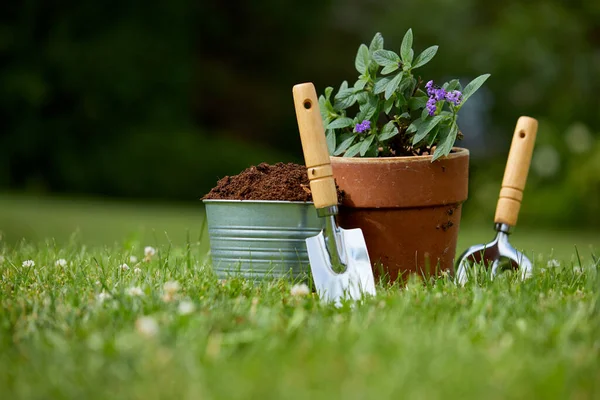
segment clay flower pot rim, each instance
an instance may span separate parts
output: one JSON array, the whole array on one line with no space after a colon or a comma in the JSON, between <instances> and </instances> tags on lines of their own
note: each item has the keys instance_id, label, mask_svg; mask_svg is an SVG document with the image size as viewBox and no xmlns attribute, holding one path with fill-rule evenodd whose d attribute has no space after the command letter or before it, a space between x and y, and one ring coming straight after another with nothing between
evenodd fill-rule
<instances>
[{"instance_id":1,"label":"clay flower pot rim","mask_svg":"<svg viewBox=\"0 0 600 400\"><path fill-rule=\"evenodd\" d=\"M330 156L332 162L357 163L377 163L400 162L416 162L429 161L434 156L430 155L422 155L420 156L404 156L382 157L346 157ZM435 161L441 161L460 157L469 156L469 149L458 147L452 147L452 151L449 155Z\"/></svg>"},{"instance_id":2,"label":"clay flower pot rim","mask_svg":"<svg viewBox=\"0 0 600 400\"><path fill-rule=\"evenodd\" d=\"M284 203L289 204L300 204L313 205L313 202L291 201L267 200L244 200L222 199L204 199L203 202L206 203L248 203L265 204L269 204L271 203L276 204L280 204Z\"/></svg>"}]
</instances>

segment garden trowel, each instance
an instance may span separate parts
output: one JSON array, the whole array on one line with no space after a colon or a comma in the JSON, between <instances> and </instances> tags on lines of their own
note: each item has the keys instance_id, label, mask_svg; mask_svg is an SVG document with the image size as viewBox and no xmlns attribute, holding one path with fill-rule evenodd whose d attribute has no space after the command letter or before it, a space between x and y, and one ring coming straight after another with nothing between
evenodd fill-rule
<instances>
[{"instance_id":1,"label":"garden trowel","mask_svg":"<svg viewBox=\"0 0 600 400\"><path fill-rule=\"evenodd\" d=\"M319 217L325 219L325 228L316 236L306 239L308 253L313 279L319 296L326 301L332 301L339 305L341 299L347 298L357 300L365 294L375 294L374 277L363 234L360 229L345 230L338 226L335 218L338 213L338 198L317 97L313 83L305 83L293 86L293 96L302 145L313 201Z\"/></svg>"},{"instance_id":2,"label":"garden trowel","mask_svg":"<svg viewBox=\"0 0 600 400\"><path fill-rule=\"evenodd\" d=\"M534 147L538 125L537 120L523 116L517 122L510 149L495 216L495 227L497 234L494 240L488 244L476 245L466 250L456 263L457 270L455 278L456 283L463 285L467 282L472 271L470 267L472 263L483 263L486 267L491 265L491 277L496 276L502 266L501 261L505 260L509 261L512 268L519 268L523 279L531 275L532 265L529 259L523 254L512 247L508 240L511 228L516 225Z\"/></svg>"}]
</instances>

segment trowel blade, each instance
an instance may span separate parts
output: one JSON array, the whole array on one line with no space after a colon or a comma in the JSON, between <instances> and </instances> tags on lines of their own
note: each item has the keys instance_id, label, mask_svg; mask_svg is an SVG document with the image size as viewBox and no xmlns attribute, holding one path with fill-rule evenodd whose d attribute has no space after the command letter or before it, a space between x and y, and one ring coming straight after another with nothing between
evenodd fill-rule
<instances>
[{"instance_id":1,"label":"trowel blade","mask_svg":"<svg viewBox=\"0 0 600 400\"><path fill-rule=\"evenodd\" d=\"M344 254L347 270L339 274L332 269L330 257L325 244L325 239L322 231L316 236L307 238L306 242L312 275L319 297L325 301L340 304L342 299L351 299L356 300L360 299L366 294L375 295L374 277L363 234L360 229L351 229L347 230L339 228L342 239L343 246L341 250Z\"/></svg>"}]
</instances>

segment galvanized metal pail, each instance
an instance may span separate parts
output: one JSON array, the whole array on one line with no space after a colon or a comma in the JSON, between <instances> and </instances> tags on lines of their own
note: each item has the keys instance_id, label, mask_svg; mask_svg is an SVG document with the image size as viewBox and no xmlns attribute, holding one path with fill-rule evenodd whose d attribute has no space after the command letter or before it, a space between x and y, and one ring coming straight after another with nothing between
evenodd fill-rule
<instances>
[{"instance_id":1,"label":"galvanized metal pail","mask_svg":"<svg viewBox=\"0 0 600 400\"><path fill-rule=\"evenodd\" d=\"M295 280L304 280L308 277L309 261L305 242L306 238L317 235L323 228L322 220L317 216L313 202L263 201L239 200L203 200L205 205L209 235L211 256L213 269L219 277L224 278L231 274L238 274L254 280L260 280L266 277L279 278L289 278Z\"/></svg>"}]
</instances>

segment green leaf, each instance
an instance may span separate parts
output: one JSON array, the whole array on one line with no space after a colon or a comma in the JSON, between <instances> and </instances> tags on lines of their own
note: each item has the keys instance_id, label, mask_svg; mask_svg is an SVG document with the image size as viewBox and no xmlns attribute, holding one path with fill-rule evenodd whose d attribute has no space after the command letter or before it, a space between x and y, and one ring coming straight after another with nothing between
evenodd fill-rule
<instances>
[{"instance_id":1,"label":"green leaf","mask_svg":"<svg viewBox=\"0 0 600 400\"><path fill-rule=\"evenodd\" d=\"M408 103L409 109L412 110L416 110L425 107L427 102L429 98L425 96L420 96L422 97L413 97L409 98Z\"/></svg>"},{"instance_id":2,"label":"green leaf","mask_svg":"<svg viewBox=\"0 0 600 400\"><path fill-rule=\"evenodd\" d=\"M347 109L353 105L356 101L356 96L353 89L344 89L336 94L335 99L334 109L339 110Z\"/></svg>"},{"instance_id":3,"label":"green leaf","mask_svg":"<svg viewBox=\"0 0 600 400\"><path fill-rule=\"evenodd\" d=\"M375 51L383 49L384 44L384 40L380 32L376 33L371 42L369 47L369 51L371 55L373 55Z\"/></svg>"},{"instance_id":4,"label":"green leaf","mask_svg":"<svg viewBox=\"0 0 600 400\"><path fill-rule=\"evenodd\" d=\"M327 87L324 92L325 93L325 97L328 101L329 100L333 91L333 87Z\"/></svg>"},{"instance_id":5,"label":"green leaf","mask_svg":"<svg viewBox=\"0 0 600 400\"><path fill-rule=\"evenodd\" d=\"M435 55L437 53L438 47L437 45L428 48L423 51L415 60L412 66L413 69L416 68L420 67L428 63Z\"/></svg>"},{"instance_id":6,"label":"green leaf","mask_svg":"<svg viewBox=\"0 0 600 400\"><path fill-rule=\"evenodd\" d=\"M370 96L369 92L363 91L360 92L356 94L356 99L359 105L362 105L368 102L370 97Z\"/></svg>"},{"instance_id":7,"label":"green leaf","mask_svg":"<svg viewBox=\"0 0 600 400\"><path fill-rule=\"evenodd\" d=\"M381 77L376 79L373 90L374 94L379 94L385 91L386 88L389 83L392 79L394 77L390 76L384 76L386 77Z\"/></svg>"},{"instance_id":8,"label":"green leaf","mask_svg":"<svg viewBox=\"0 0 600 400\"><path fill-rule=\"evenodd\" d=\"M350 147L344 154L343 156L346 157L352 157L359 153L360 152L360 148L362 144L362 142L358 142Z\"/></svg>"},{"instance_id":9,"label":"green leaf","mask_svg":"<svg viewBox=\"0 0 600 400\"><path fill-rule=\"evenodd\" d=\"M381 132L378 137L379 141L384 141L389 139L393 137L399 133L398 127L395 125L394 121L389 121L383 128Z\"/></svg>"},{"instance_id":10,"label":"green leaf","mask_svg":"<svg viewBox=\"0 0 600 400\"><path fill-rule=\"evenodd\" d=\"M369 50L365 44L361 44L358 50L355 60L355 67L359 73L364 74L367 72L368 67L370 60L370 55Z\"/></svg>"},{"instance_id":11,"label":"green leaf","mask_svg":"<svg viewBox=\"0 0 600 400\"><path fill-rule=\"evenodd\" d=\"M321 116L324 121L328 118L329 114L329 112L326 105L327 99L326 100L325 96L321 95L318 100L320 112Z\"/></svg>"},{"instance_id":12,"label":"green leaf","mask_svg":"<svg viewBox=\"0 0 600 400\"><path fill-rule=\"evenodd\" d=\"M437 145L433 155L432 162L436 160L441 157L446 156L450 153L455 142L458 132L458 127L456 123L453 123L449 132L445 137L441 137L440 141Z\"/></svg>"},{"instance_id":13,"label":"green leaf","mask_svg":"<svg viewBox=\"0 0 600 400\"><path fill-rule=\"evenodd\" d=\"M420 126L412 140L412 144L414 145L422 141L433 128L445 118L442 116L438 115L429 120L422 124Z\"/></svg>"},{"instance_id":14,"label":"green leaf","mask_svg":"<svg viewBox=\"0 0 600 400\"><path fill-rule=\"evenodd\" d=\"M425 140L428 146L433 146L436 141L438 136L441 131L443 135L447 134L443 132L450 130L448 129L451 129L447 126L445 126L437 125L428 135Z\"/></svg>"},{"instance_id":15,"label":"green leaf","mask_svg":"<svg viewBox=\"0 0 600 400\"><path fill-rule=\"evenodd\" d=\"M400 62L400 58L395 52L387 50L376 50L373 55L373 60L378 64L385 67L386 66L396 64L396 65Z\"/></svg>"},{"instance_id":16,"label":"green leaf","mask_svg":"<svg viewBox=\"0 0 600 400\"><path fill-rule=\"evenodd\" d=\"M373 142L375 135L372 134L368 136L361 142L360 150L359 151L361 156L364 156Z\"/></svg>"},{"instance_id":17,"label":"green leaf","mask_svg":"<svg viewBox=\"0 0 600 400\"><path fill-rule=\"evenodd\" d=\"M350 118L346 117L343 117L336 119L327 125L326 129L338 129L347 127L353 125L353 120Z\"/></svg>"},{"instance_id":18,"label":"green leaf","mask_svg":"<svg viewBox=\"0 0 600 400\"><path fill-rule=\"evenodd\" d=\"M402 78L403 73L398 73L387 85L385 91L385 98L386 100L390 98L394 93L398 87Z\"/></svg>"},{"instance_id":19,"label":"green leaf","mask_svg":"<svg viewBox=\"0 0 600 400\"><path fill-rule=\"evenodd\" d=\"M398 93L397 92L395 105L397 108L401 108L407 104L407 101L403 94Z\"/></svg>"},{"instance_id":20,"label":"green leaf","mask_svg":"<svg viewBox=\"0 0 600 400\"><path fill-rule=\"evenodd\" d=\"M447 91L458 90L460 91L462 88L458 79L454 79L449 82L446 83L441 87Z\"/></svg>"},{"instance_id":21,"label":"green leaf","mask_svg":"<svg viewBox=\"0 0 600 400\"><path fill-rule=\"evenodd\" d=\"M348 89L348 82L344 80L341 84L338 92L340 92L344 90Z\"/></svg>"},{"instance_id":22,"label":"green leaf","mask_svg":"<svg viewBox=\"0 0 600 400\"><path fill-rule=\"evenodd\" d=\"M409 125L409 126L406 131L406 133L409 133L416 132L420 127L423 122L420 118L415 120Z\"/></svg>"},{"instance_id":23,"label":"green leaf","mask_svg":"<svg viewBox=\"0 0 600 400\"><path fill-rule=\"evenodd\" d=\"M399 87L399 92L404 93L409 89L407 94L409 98L410 97L412 96L413 88L414 90L414 85L416 85L416 80L413 78L405 77L408 79L403 79Z\"/></svg>"},{"instance_id":24,"label":"green leaf","mask_svg":"<svg viewBox=\"0 0 600 400\"><path fill-rule=\"evenodd\" d=\"M367 151L364 155L364 157L377 157L379 152L378 148L379 146L377 142L373 142Z\"/></svg>"},{"instance_id":25,"label":"green leaf","mask_svg":"<svg viewBox=\"0 0 600 400\"><path fill-rule=\"evenodd\" d=\"M365 86L367 82L367 79L362 76L355 82L354 87L355 91L364 89Z\"/></svg>"},{"instance_id":26,"label":"green leaf","mask_svg":"<svg viewBox=\"0 0 600 400\"><path fill-rule=\"evenodd\" d=\"M462 101L460 105L461 106L482 86L485 81L489 78L490 74L484 74L472 80L464 89L462 93Z\"/></svg>"},{"instance_id":27,"label":"green leaf","mask_svg":"<svg viewBox=\"0 0 600 400\"><path fill-rule=\"evenodd\" d=\"M412 61L411 51L413 42L413 36L412 29L409 29L406 33L403 39L401 46L401 52L400 52L402 60L405 63L411 63Z\"/></svg>"},{"instance_id":28,"label":"green leaf","mask_svg":"<svg viewBox=\"0 0 600 400\"><path fill-rule=\"evenodd\" d=\"M327 130L326 131L326 139L329 152L330 155L334 155L333 154L335 150L336 142L336 136L334 130L329 129Z\"/></svg>"},{"instance_id":29,"label":"green leaf","mask_svg":"<svg viewBox=\"0 0 600 400\"><path fill-rule=\"evenodd\" d=\"M424 121L428 119L430 117L428 109L425 107L422 112L420 118Z\"/></svg>"},{"instance_id":30,"label":"green leaf","mask_svg":"<svg viewBox=\"0 0 600 400\"><path fill-rule=\"evenodd\" d=\"M400 118L406 119L410 119L411 117L411 115L407 112L402 113L399 117Z\"/></svg>"},{"instance_id":31,"label":"green leaf","mask_svg":"<svg viewBox=\"0 0 600 400\"><path fill-rule=\"evenodd\" d=\"M335 156L339 155L345 152L352 144L356 138L357 136L353 133L346 133L348 134L341 135L340 138L340 143L336 149L334 153Z\"/></svg>"},{"instance_id":32,"label":"green leaf","mask_svg":"<svg viewBox=\"0 0 600 400\"><path fill-rule=\"evenodd\" d=\"M377 98L373 97L369 97L368 101L360 106L360 110L356 117L357 121L360 122L371 119L375 113L377 109Z\"/></svg>"},{"instance_id":33,"label":"green leaf","mask_svg":"<svg viewBox=\"0 0 600 400\"><path fill-rule=\"evenodd\" d=\"M384 108L383 111L387 114L389 114L391 110L394 105L394 98L389 98L391 99L386 100L384 104Z\"/></svg>"},{"instance_id":34,"label":"green leaf","mask_svg":"<svg viewBox=\"0 0 600 400\"><path fill-rule=\"evenodd\" d=\"M387 74L395 71L399 69L399 67L398 63L394 63L396 64L391 64L386 66L382 69L381 74Z\"/></svg>"}]
</instances>

